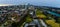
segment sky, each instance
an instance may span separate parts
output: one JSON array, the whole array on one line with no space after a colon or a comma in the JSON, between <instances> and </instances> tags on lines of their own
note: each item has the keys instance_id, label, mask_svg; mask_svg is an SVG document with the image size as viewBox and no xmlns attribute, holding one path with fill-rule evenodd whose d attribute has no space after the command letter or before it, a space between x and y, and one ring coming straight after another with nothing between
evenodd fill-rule
<instances>
[{"instance_id":1,"label":"sky","mask_svg":"<svg viewBox=\"0 0 60 27\"><path fill-rule=\"evenodd\" d=\"M48 6L55 7L59 7L60 9L60 0L0 0L0 4L17 4L15 5L20 4L25 4L29 3L33 5L42 6Z\"/></svg>"}]
</instances>

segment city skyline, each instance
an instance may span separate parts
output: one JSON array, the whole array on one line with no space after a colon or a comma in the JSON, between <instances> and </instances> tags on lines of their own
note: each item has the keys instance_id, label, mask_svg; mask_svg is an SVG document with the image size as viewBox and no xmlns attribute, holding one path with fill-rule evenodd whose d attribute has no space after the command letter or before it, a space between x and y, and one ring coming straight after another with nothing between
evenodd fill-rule
<instances>
[{"instance_id":1,"label":"city skyline","mask_svg":"<svg viewBox=\"0 0 60 27\"><path fill-rule=\"evenodd\" d=\"M46 6L55 7L59 7L60 9L60 0L0 0L0 4L14 4L19 5L17 4L22 4L27 3L25 4L29 3L33 5L42 6Z\"/></svg>"}]
</instances>

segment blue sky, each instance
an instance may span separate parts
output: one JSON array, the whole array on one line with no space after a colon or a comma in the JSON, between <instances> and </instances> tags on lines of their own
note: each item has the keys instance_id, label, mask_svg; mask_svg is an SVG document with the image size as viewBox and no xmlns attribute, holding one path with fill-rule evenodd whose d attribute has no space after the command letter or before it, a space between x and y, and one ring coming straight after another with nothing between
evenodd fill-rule
<instances>
[{"instance_id":1,"label":"blue sky","mask_svg":"<svg viewBox=\"0 0 60 27\"><path fill-rule=\"evenodd\" d=\"M35 5L42 6L49 6L56 7L60 7L60 0L0 0L0 4L17 4L28 3Z\"/></svg>"}]
</instances>

